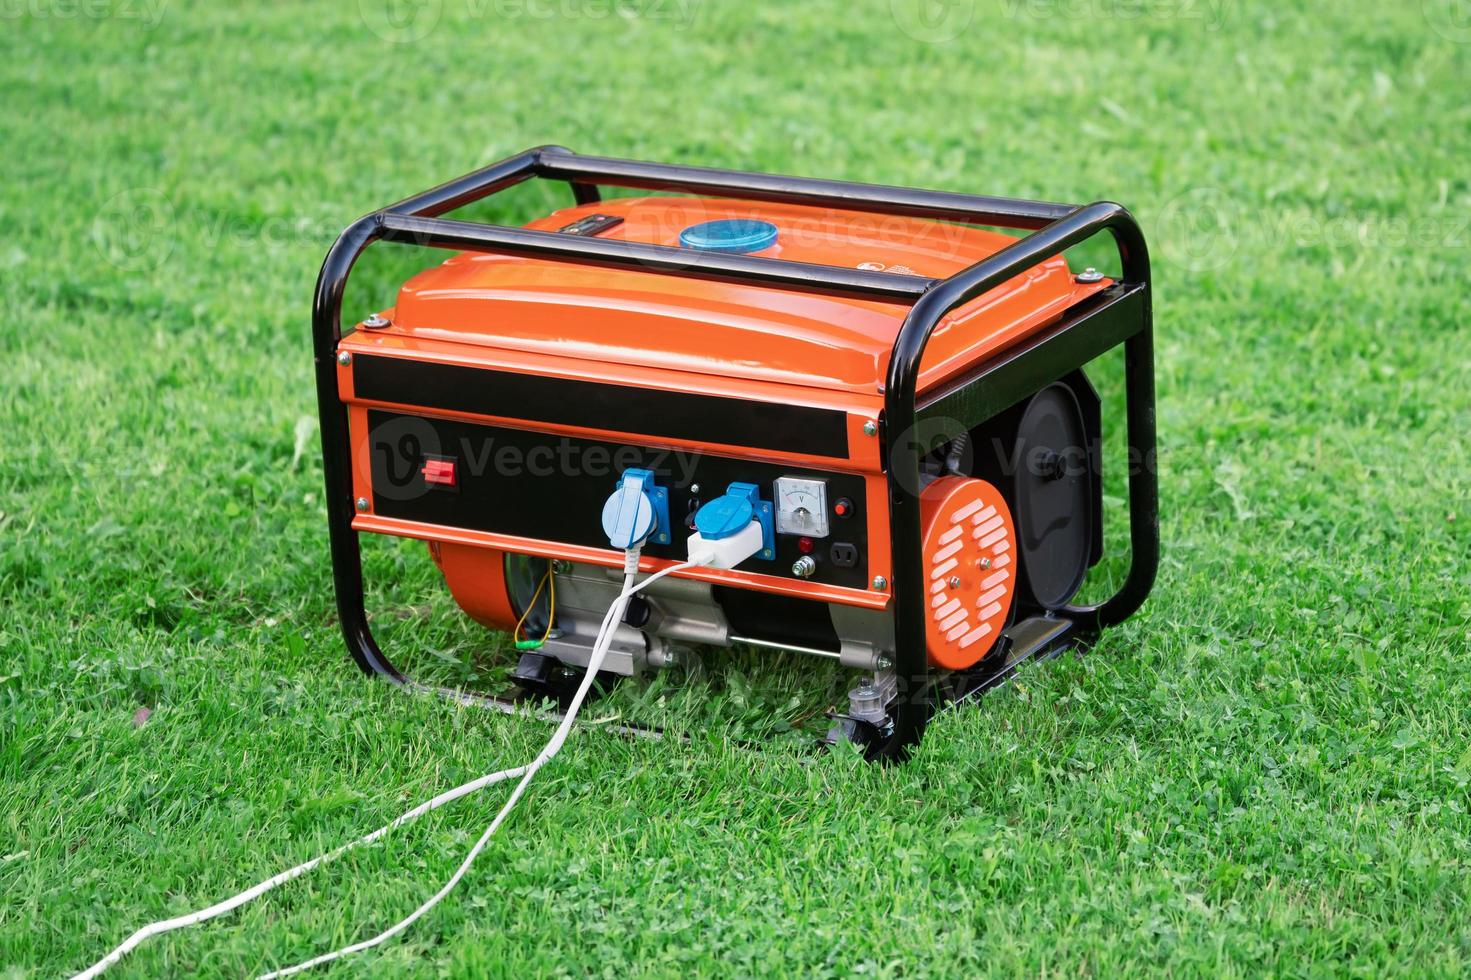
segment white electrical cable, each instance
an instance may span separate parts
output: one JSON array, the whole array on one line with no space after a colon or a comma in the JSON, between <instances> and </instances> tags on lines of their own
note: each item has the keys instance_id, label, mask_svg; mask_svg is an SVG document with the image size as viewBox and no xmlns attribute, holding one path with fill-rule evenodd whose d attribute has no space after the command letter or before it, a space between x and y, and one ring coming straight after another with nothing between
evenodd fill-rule
<instances>
[{"instance_id":1,"label":"white electrical cable","mask_svg":"<svg viewBox=\"0 0 1471 980\"><path fill-rule=\"evenodd\" d=\"M150 937L201 923L236 909L267 892L355 848L371 842L426 813L488 786L511 778L522 777L513 794L454 875L442 889L402 921L376 937L264 976L282 977L375 945L402 931L437 904L454 887L525 790L535 772L556 755L564 743L610 645L615 629L631 596L666 575L700 563L686 562L665 568L634 586L639 556L637 549L625 553L625 585L603 620L584 676L557 731L532 763L484 775L426 801L369 834L280 873L219 903L189 914L155 922L141 928L96 963L74 976L71 980L92 980Z\"/></svg>"},{"instance_id":2,"label":"white electrical cable","mask_svg":"<svg viewBox=\"0 0 1471 980\"><path fill-rule=\"evenodd\" d=\"M694 566L698 562L687 562L668 567L652 575L637 586L633 584L638 564L638 550L632 549L626 554L624 587L606 615L601 627L584 676L570 703L564 719L551 739L526 770L507 801L453 874L441 889L399 922L371 938L260 976L257 980L276 980L378 945L399 934L432 909L459 883L481 851L519 800L536 773L557 754L565 740L609 648L618 623L622 621L628 601L634 593L672 572Z\"/></svg>"},{"instance_id":3,"label":"white electrical cable","mask_svg":"<svg viewBox=\"0 0 1471 980\"><path fill-rule=\"evenodd\" d=\"M493 784L522 775L527 767L522 766L485 775L431 799L366 835L269 878L242 892L207 908L185 915L152 923L137 930L107 955L85 970L75 975L71 980L91 980L142 943L153 936L202 923L231 911L269 891L306 873L319 865L333 860L350 850L375 841L390 831L448 803Z\"/></svg>"}]
</instances>

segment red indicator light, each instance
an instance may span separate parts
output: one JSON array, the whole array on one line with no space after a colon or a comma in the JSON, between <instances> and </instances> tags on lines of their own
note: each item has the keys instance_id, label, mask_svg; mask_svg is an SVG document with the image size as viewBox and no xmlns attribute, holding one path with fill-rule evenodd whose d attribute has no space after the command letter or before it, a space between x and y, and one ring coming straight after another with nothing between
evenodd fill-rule
<instances>
[{"instance_id":1,"label":"red indicator light","mask_svg":"<svg viewBox=\"0 0 1471 980\"><path fill-rule=\"evenodd\" d=\"M814 540L809 537L800 537L797 542L797 546L800 552L804 554L808 554L812 552L815 546Z\"/></svg>"},{"instance_id":2,"label":"red indicator light","mask_svg":"<svg viewBox=\"0 0 1471 980\"><path fill-rule=\"evenodd\" d=\"M421 471L426 484L452 487L457 485L456 467L454 460L445 460L427 459Z\"/></svg>"}]
</instances>

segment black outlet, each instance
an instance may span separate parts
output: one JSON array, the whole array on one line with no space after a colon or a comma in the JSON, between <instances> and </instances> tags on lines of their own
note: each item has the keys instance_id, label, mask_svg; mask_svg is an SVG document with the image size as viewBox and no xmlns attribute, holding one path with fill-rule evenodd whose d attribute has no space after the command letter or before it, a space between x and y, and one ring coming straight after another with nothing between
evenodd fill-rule
<instances>
[{"instance_id":1,"label":"black outlet","mask_svg":"<svg viewBox=\"0 0 1471 980\"><path fill-rule=\"evenodd\" d=\"M832 545L830 551L831 560L836 567L849 568L857 565L859 556L858 549L855 544L838 542Z\"/></svg>"}]
</instances>

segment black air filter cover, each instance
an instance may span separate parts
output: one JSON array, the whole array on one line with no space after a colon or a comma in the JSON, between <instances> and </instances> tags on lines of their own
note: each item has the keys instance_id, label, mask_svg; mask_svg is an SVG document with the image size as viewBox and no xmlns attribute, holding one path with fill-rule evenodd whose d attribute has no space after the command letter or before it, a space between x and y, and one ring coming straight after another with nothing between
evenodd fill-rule
<instances>
[{"instance_id":1,"label":"black air filter cover","mask_svg":"<svg viewBox=\"0 0 1471 980\"><path fill-rule=\"evenodd\" d=\"M1082 370L1076 370L971 430L971 471L1000 488L1012 511L1021 566L1017 595L1019 608L1056 609L1071 601L1089 568L1103 557L1102 518L1101 405L1096 390Z\"/></svg>"},{"instance_id":2,"label":"black air filter cover","mask_svg":"<svg viewBox=\"0 0 1471 980\"><path fill-rule=\"evenodd\" d=\"M1035 600L1046 608L1062 606L1076 593L1089 566L1094 541L1093 514L1094 477L1091 464L1090 439L1079 402L1071 388L1059 383L1040 390L1025 407L1018 425L1015 459L1020 462L1014 480L1018 542L1023 558L1023 574Z\"/></svg>"}]
</instances>

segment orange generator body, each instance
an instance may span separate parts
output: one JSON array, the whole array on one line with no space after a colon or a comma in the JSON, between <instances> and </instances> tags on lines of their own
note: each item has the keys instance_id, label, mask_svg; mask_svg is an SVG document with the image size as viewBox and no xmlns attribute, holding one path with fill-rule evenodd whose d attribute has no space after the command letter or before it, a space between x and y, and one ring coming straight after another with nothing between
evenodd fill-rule
<instances>
[{"instance_id":1,"label":"orange generator body","mask_svg":"<svg viewBox=\"0 0 1471 980\"><path fill-rule=\"evenodd\" d=\"M659 515L640 563L650 573L682 559L703 507L733 494L761 526L761 550L732 569L688 568L661 580L631 603L602 670L628 676L668 665L683 646L746 644L836 659L857 675L848 704L835 707L832 736L858 740L873 757L899 757L918 740L937 705L996 683L1023 662L1084 641L1134 612L1150 590L1158 555L1149 269L1143 236L1126 210L1108 202L1084 207L589 157L542 146L361 218L332 246L317 287L314 328L335 585L347 645L363 669L407 682L374 640L366 618L358 535L369 532L425 540L457 604L479 625L528 637L513 677L527 693L555 697L572 689L621 580L623 553L611 546L600 519L604 501L628 472L643 474ZM1087 571L1102 557L1102 407L1083 365L1116 346L1124 346L1131 562L1116 595L1094 606L1072 604ZM375 241L429 245L453 254L402 284L394 305L343 329L341 296L356 258ZM574 202L521 228L449 220L442 215L532 177L567 182ZM1107 230L1119 247L1119 273L1070 269L1062 251ZM606 186L661 193L603 198Z\"/></svg>"}]
</instances>

